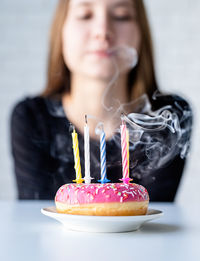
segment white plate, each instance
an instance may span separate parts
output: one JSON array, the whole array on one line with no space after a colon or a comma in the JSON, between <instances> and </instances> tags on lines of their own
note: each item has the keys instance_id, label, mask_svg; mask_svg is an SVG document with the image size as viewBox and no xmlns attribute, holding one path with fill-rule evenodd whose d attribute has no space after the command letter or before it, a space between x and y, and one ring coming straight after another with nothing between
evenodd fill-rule
<instances>
[{"instance_id":1,"label":"white plate","mask_svg":"<svg viewBox=\"0 0 200 261\"><path fill-rule=\"evenodd\" d=\"M57 220L63 224L67 229L80 231L91 232L122 232L133 231L139 229L144 223L152 220L158 218L163 215L163 212L158 210L153 209L149 209L147 215L135 216L93 216L79 215L65 214L57 213L56 208L54 206L50 207L44 208L40 211L45 215L51 217Z\"/></svg>"}]
</instances>

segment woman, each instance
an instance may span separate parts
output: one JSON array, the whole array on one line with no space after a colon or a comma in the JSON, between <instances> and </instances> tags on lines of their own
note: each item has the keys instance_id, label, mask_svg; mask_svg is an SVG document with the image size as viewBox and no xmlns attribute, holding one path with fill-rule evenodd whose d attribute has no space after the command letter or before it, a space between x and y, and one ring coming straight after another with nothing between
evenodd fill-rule
<instances>
[{"instance_id":1,"label":"woman","mask_svg":"<svg viewBox=\"0 0 200 261\"><path fill-rule=\"evenodd\" d=\"M53 199L57 189L63 184L72 182L75 177L70 126L72 123L78 132L82 171L84 174L83 129L86 114L91 115L103 123L107 138L107 177L113 182L117 182L121 176L121 152L114 136L116 128L120 124L119 119L114 112L122 113L119 104L130 104L125 113L145 112L143 105L137 106L138 102L128 103L139 100L146 94L154 111L158 110L164 106L170 106L171 112L177 115L182 129L191 124L191 112L187 102L179 97L159 94L154 98L155 91L159 93L155 77L150 33L143 3L139 0L60 0L58 6L52 26L48 70L48 76L46 88L40 96L26 99L18 104L13 111L11 123L12 149L14 158L19 197L19 199ZM185 162L180 156L181 150L176 151L173 156L166 160L167 164L158 164L157 168L149 167L152 163L143 156L146 135L142 135L141 142L136 144L130 152L132 161L134 154L134 163L130 162L130 175L134 178L134 182L143 184L149 192L151 201L173 201L179 184ZM90 120L91 152L91 174L94 183L98 181L100 171L98 138L95 134L96 120ZM125 66L127 54L125 54L125 59L119 60L120 49L125 47L136 52L137 56L133 56L134 64L138 58L136 66ZM167 142L166 131L161 134L160 144ZM190 136L190 129L185 132L184 138L188 140ZM151 133L158 142L157 130ZM183 111L187 112L188 117L183 117Z\"/></svg>"}]
</instances>

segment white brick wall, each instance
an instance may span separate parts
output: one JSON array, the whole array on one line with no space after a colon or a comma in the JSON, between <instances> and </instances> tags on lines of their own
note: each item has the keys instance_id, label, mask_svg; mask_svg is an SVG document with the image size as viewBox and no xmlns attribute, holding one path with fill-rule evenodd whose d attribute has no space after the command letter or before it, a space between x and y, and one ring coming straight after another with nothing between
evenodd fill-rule
<instances>
[{"instance_id":1,"label":"white brick wall","mask_svg":"<svg viewBox=\"0 0 200 261\"><path fill-rule=\"evenodd\" d=\"M0 199L14 199L16 194L15 183L10 153L9 132L9 121L11 110L14 105L19 99L30 94L37 94L43 88L45 81L48 32L56 0L36 0L32 1L22 0L1 0L0 3L0 88L1 92L0 97L0 173Z\"/></svg>"},{"instance_id":2,"label":"white brick wall","mask_svg":"<svg viewBox=\"0 0 200 261\"><path fill-rule=\"evenodd\" d=\"M57 0L36 0L32 1L22 0L0 0L0 91L1 89L0 101L0 199L14 199L16 194L14 177L10 155L9 138L9 119L11 108L16 101L29 94L35 94L43 88L45 81L48 30L55 5ZM191 152L178 195L177 199L178 203L189 202L188 191L194 193L196 202L200 201L200 192L197 190L200 185L199 164L200 146L200 109L199 105L200 91L199 87L200 83L200 15L200 0L176 0L172 1L164 0L145 0L153 33L157 76L161 89L180 94L191 102L195 115L195 121L193 135L193 144Z\"/></svg>"},{"instance_id":3,"label":"white brick wall","mask_svg":"<svg viewBox=\"0 0 200 261\"><path fill-rule=\"evenodd\" d=\"M200 0L195 0L191 1L187 0L180 0L170 1L164 0L160 1L156 0L147 0L145 1L149 16L154 40L154 44L157 76L161 89L179 94L186 98L192 105L194 112L194 122L192 146L191 152L189 156L183 179L177 197L177 202L183 204L191 199L188 195L189 191L193 193L195 201L199 203L200 201L200 194L199 190L200 182L200 169L199 165L200 145L200 108L199 104L200 92L200 25Z\"/></svg>"}]
</instances>

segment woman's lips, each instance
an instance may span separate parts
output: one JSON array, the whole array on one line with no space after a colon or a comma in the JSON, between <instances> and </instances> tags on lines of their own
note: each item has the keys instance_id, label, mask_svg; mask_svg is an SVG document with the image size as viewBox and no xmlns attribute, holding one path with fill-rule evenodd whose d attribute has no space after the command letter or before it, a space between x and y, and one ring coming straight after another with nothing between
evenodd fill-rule
<instances>
[{"instance_id":1,"label":"woman's lips","mask_svg":"<svg viewBox=\"0 0 200 261\"><path fill-rule=\"evenodd\" d=\"M94 55L100 57L109 57L113 55L113 53L111 51L107 50L95 50L93 51L89 51L88 53L92 55Z\"/></svg>"}]
</instances>

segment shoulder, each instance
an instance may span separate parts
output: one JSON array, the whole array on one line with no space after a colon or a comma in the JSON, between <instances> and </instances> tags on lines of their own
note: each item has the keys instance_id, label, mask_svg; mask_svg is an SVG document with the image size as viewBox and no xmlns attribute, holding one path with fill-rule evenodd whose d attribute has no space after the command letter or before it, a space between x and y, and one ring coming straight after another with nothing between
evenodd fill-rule
<instances>
[{"instance_id":1,"label":"shoulder","mask_svg":"<svg viewBox=\"0 0 200 261\"><path fill-rule=\"evenodd\" d=\"M15 104L14 107L12 111L14 115L23 115L27 113L33 113L45 108L45 99L41 97L37 96L35 97L27 97L20 101Z\"/></svg>"},{"instance_id":2,"label":"shoulder","mask_svg":"<svg viewBox=\"0 0 200 261\"><path fill-rule=\"evenodd\" d=\"M181 127L185 127L186 125L191 128L193 120L193 111L191 106L189 102L184 98L178 95L174 94L168 94L156 93L152 98L152 109L155 110L165 109L165 108L178 116Z\"/></svg>"},{"instance_id":3,"label":"shoulder","mask_svg":"<svg viewBox=\"0 0 200 261\"><path fill-rule=\"evenodd\" d=\"M154 109L158 109L164 106L170 105L168 106L176 107L178 109L184 109L191 110L191 106L189 102L184 98L176 94L169 94L155 93L152 98L152 105Z\"/></svg>"},{"instance_id":4,"label":"shoulder","mask_svg":"<svg viewBox=\"0 0 200 261\"><path fill-rule=\"evenodd\" d=\"M21 120L25 123L26 120L30 122L32 122L38 118L38 119L40 118L47 113L45 102L44 98L38 96L36 97L31 98L29 97L25 98L14 105L13 110L12 108L11 120L16 120L14 119Z\"/></svg>"},{"instance_id":5,"label":"shoulder","mask_svg":"<svg viewBox=\"0 0 200 261\"><path fill-rule=\"evenodd\" d=\"M46 135L47 131L47 128L48 124L46 124L49 119L49 115L46 106L45 102L45 98L37 96L38 97L34 97L30 98L30 97L25 98L14 105L11 115L10 121L11 127L11 132L14 133L21 133L21 135L33 135L33 134L37 136Z\"/></svg>"},{"instance_id":6,"label":"shoulder","mask_svg":"<svg viewBox=\"0 0 200 261\"><path fill-rule=\"evenodd\" d=\"M170 111L177 113L178 116L182 118L182 117L185 118L185 115L186 117L191 119L193 115L191 104L184 98L178 95L174 94L167 94L157 93L154 95L153 96L151 101L152 105L152 109L154 110L158 110L167 106L167 109Z\"/></svg>"}]
</instances>

